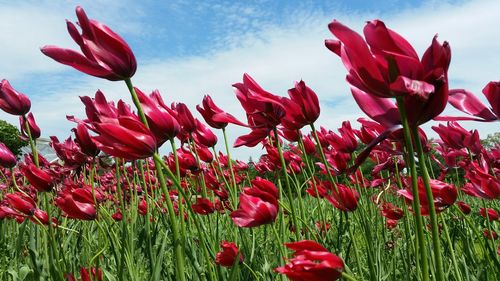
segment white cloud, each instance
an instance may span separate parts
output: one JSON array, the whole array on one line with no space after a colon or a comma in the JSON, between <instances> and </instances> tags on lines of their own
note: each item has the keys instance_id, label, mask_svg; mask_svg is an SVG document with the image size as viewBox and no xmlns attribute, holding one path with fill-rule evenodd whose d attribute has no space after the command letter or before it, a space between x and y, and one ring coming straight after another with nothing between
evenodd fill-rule
<instances>
[{"instance_id":1,"label":"white cloud","mask_svg":"<svg viewBox=\"0 0 500 281\"><path fill-rule=\"evenodd\" d=\"M322 112L318 124L333 129L339 127L342 120L354 120L363 115L351 97L345 80L345 70L339 59L323 46L324 39L333 38L326 26L335 17L360 32L365 21L377 17L385 21L388 26L408 39L421 55L435 34L439 32L439 39L449 41L452 49L452 64L450 70L451 88L465 87L479 94L481 89L488 81L498 79L500 58L497 53L500 48L500 18L494 12L500 10L500 1L478 1L455 4L430 2L418 8L409 9L389 14L346 14L341 10L334 14L326 15L315 11L294 13L295 20L283 25L271 25L256 32L248 32L221 39L222 52L215 50L205 55L166 60L159 55L158 59L140 62L134 81L136 86L147 91L158 88L167 102L185 102L195 113L195 105L200 103L204 94L210 94L218 105L244 120L243 113L230 85L240 81L244 72L251 74L264 88L278 95L286 95L286 90L293 86L294 81L302 79L316 91L322 103ZM15 25L9 25L11 36L25 41L11 42L12 46L2 51L0 67L18 75L40 71L54 73L75 71L61 66L28 49L48 43L67 45L68 40L62 18L74 15L70 12L61 15L59 11L31 7L22 10L11 9L9 13L24 13L26 17L41 12L45 13L37 22L24 24L19 30ZM67 114L83 115L83 108L77 95L92 95L98 87L111 99L123 98L129 101L125 85L82 76L72 83L64 83L64 87L58 87L58 79L48 80L41 91L49 94L33 98L33 109L44 132L65 137L71 125L63 117ZM479 127L482 137L499 129L497 124L463 123L470 129ZM245 160L259 151L240 148L232 153ZM245 129L232 126L229 130L232 142L239 135L246 133ZM30 68L19 67L19 61L32 64ZM138 28L133 22L127 32L132 32ZM0 41L0 47L5 47L8 43L3 37ZM3 7L0 16L9 14ZM0 18L0 26L4 27L6 23ZM117 18L115 24L119 25L121 19ZM431 130L426 130L429 135L434 135Z\"/></svg>"}]
</instances>

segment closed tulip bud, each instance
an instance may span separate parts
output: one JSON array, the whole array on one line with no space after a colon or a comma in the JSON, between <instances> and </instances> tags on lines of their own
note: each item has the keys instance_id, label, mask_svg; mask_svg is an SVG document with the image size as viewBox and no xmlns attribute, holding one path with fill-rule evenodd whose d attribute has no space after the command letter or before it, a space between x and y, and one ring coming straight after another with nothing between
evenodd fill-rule
<instances>
[{"instance_id":1,"label":"closed tulip bud","mask_svg":"<svg viewBox=\"0 0 500 281\"><path fill-rule=\"evenodd\" d=\"M21 135L21 137L25 139L29 139L29 136L27 130L26 132L26 127L25 123L27 122L30 132L32 140L33 139L38 139L41 135L41 131L34 118L33 114L30 112L25 118L22 116L19 117L20 121Z\"/></svg>"},{"instance_id":2,"label":"closed tulip bud","mask_svg":"<svg viewBox=\"0 0 500 281\"><path fill-rule=\"evenodd\" d=\"M14 167L16 165L17 161L16 157L10 150L6 145L0 142L0 165L1 167L10 168Z\"/></svg>"},{"instance_id":3,"label":"closed tulip bud","mask_svg":"<svg viewBox=\"0 0 500 281\"><path fill-rule=\"evenodd\" d=\"M9 82L4 78L0 83L0 108L7 113L14 115L18 115L22 116L29 112L31 107L31 102L27 96L13 89Z\"/></svg>"}]
</instances>

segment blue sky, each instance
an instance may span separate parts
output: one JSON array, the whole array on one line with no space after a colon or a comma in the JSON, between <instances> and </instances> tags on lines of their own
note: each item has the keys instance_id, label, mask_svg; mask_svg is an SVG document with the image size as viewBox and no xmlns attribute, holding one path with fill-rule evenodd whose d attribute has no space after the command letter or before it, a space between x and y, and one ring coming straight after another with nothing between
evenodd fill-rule
<instances>
[{"instance_id":1,"label":"blue sky","mask_svg":"<svg viewBox=\"0 0 500 281\"><path fill-rule=\"evenodd\" d=\"M0 30L4 31L0 39L0 78L7 78L14 87L30 96L33 104L32 109L45 136L56 135L61 139L67 137L73 124L65 120L65 115L85 116L78 96L91 95L99 88L112 100L129 100L124 83L112 82L87 76L65 66L60 65L41 54L39 48L44 45L51 44L69 48L76 48L66 31L65 19L76 21L74 9L77 4L83 6L89 17L105 23L129 42L138 60L138 71L133 80L136 86L146 91L158 88L167 102L185 102L195 114L195 105L200 103L204 94L211 94L217 104L244 120L243 112L234 96L231 84L240 81L243 73L248 72L266 89L278 95L286 95L286 91L296 81L302 79L317 92L323 108L318 124L333 130L339 127L343 120L350 120L356 128L356 119L363 116L351 97L345 78L345 70L339 59L323 47L324 38L333 38L326 25L335 18L360 32L366 20L378 18L402 35L422 54L437 32L440 41L449 40L453 55L450 70L450 88L466 88L478 94L487 82L499 79L500 51L500 32L499 1L281 1L116 1L108 0L86 1L0 1ZM498 131L498 125L463 123L467 128L479 128L482 136ZM248 131L243 128L230 127L230 136L232 140ZM253 150L239 149L235 153L242 158L260 152L258 148ZM16 119L0 111L0 118L16 124Z\"/></svg>"}]
</instances>

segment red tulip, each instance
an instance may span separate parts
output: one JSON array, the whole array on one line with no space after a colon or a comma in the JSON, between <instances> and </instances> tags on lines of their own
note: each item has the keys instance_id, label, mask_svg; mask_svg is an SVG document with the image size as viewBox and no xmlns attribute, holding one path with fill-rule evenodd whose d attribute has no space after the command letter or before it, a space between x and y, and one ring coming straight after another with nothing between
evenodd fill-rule
<instances>
[{"instance_id":1,"label":"red tulip","mask_svg":"<svg viewBox=\"0 0 500 281\"><path fill-rule=\"evenodd\" d=\"M282 98L281 101L286 110L286 115L281 121L283 126L291 130L297 130L307 125L312 124L316 121L319 116L320 112L318 97L314 91L305 85L305 84L302 80L295 83L295 87L288 90L288 94L291 99Z\"/></svg>"},{"instance_id":2,"label":"red tulip","mask_svg":"<svg viewBox=\"0 0 500 281\"><path fill-rule=\"evenodd\" d=\"M465 193L472 196L484 199L494 200L500 197L500 180L493 176L488 173L489 168L482 168L474 162L472 162L469 169L466 173L465 178L469 179L469 183L465 184L462 190Z\"/></svg>"},{"instance_id":3,"label":"red tulip","mask_svg":"<svg viewBox=\"0 0 500 281\"><path fill-rule=\"evenodd\" d=\"M360 197L357 191L342 184L337 184L337 190L333 190L331 195L325 198L335 207L342 211L348 212L353 211L357 209L358 201Z\"/></svg>"},{"instance_id":4,"label":"red tulip","mask_svg":"<svg viewBox=\"0 0 500 281\"><path fill-rule=\"evenodd\" d=\"M480 146L480 142L479 137L477 130L472 131L468 131L458 124L457 122L451 121L445 127L442 123L437 126L433 126L432 128L440 137L444 144L454 149L471 148L475 147L474 151L478 151L482 150L476 146Z\"/></svg>"},{"instance_id":5,"label":"red tulip","mask_svg":"<svg viewBox=\"0 0 500 281\"><path fill-rule=\"evenodd\" d=\"M170 109L165 105L161 96L158 90L153 91L149 96L145 94L137 88L134 88L137 94L148 123L150 129L156 138L159 146L166 141L174 138L179 132L181 128L176 118L169 113Z\"/></svg>"},{"instance_id":6,"label":"red tulip","mask_svg":"<svg viewBox=\"0 0 500 281\"><path fill-rule=\"evenodd\" d=\"M100 150L113 156L131 160L142 159L150 157L156 152L156 140L151 132L146 126L136 119L128 116L115 118L116 122L93 123L95 130L99 135L91 138Z\"/></svg>"},{"instance_id":7,"label":"red tulip","mask_svg":"<svg viewBox=\"0 0 500 281\"><path fill-rule=\"evenodd\" d=\"M491 81L484 87L482 91L490 104L491 108L489 108L485 105L472 93L463 89L458 89L450 90L448 102L454 107L463 112L470 115L474 116L476 117L451 117L445 116L436 118L436 120L442 120L446 121L455 120L468 120L483 121L487 122L499 120L500 118L500 82Z\"/></svg>"},{"instance_id":8,"label":"red tulip","mask_svg":"<svg viewBox=\"0 0 500 281\"><path fill-rule=\"evenodd\" d=\"M147 213L147 201L143 198L142 198L139 203L138 206L138 213L141 215L145 216Z\"/></svg>"},{"instance_id":9,"label":"red tulip","mask_svg":"<svg viewBox=\"0 0 500 281\"><path fill-rule=\"evenodd\" d=\"M202 102L202 106L198 105L196 107L197 109L203 117L206 123L213 128L220 129L224 128L230 123L242 126L247 126L238 120L230 114L223 111L223 110L216 106L212 99L209 95L205 95Z\"/></svg>"},{"instance_id":10,"label":"red tulip","mask_svg":"<svg viewBox=\"0 0 500 281\"><path fill-rule=\"evenodd\" d=\"M458 196L456 187L450 184L438 180L430 179L431 191L434 198L434 203L437 214L443 211L447 208L454 204ZM422 178L418 178L418 192L421 205L421 213L426 216L429 215L429 203L426 196L424 184ZM413 196L411 191L407 189L403 190L399 190L398 193L402 196L409 202L413 201Z\"/></svg>"},{"instance_id":11,"label":"red tulip","mask_svg":"<svg viewBox=\"0 0 500 281\"><path fill-rule=\"evenodd\" d=\"M402 209L390 203L383 203L381 207L381 212L382 216L386 217L388 220L392 220L397 221L402 218L404 214Z\"/></svg>"},{"instance_id":12,"label":"red tulip","mask_svg":"<svg viewBox=\"0 0 500 281\"><path fill-rule=\"evenodd\" d=\"M235 243L233 242L222 241L221 246L222 250L217 253L216 256L215 261L218 265L226 267L232 267L237 259L240 263L243 262L244 257L243 257L242 253L239 253L239 250ZM239 255L239 260L238 258Z\"/></svg>"},{"instance_id":13,"label":"red tulip","mask_svg":"<svg viewBox=\"0 0 500 281\"><path fill-rule=\"evenodd\" d=\"M11 168L15 166L17 162L17 158L16 157L10 150L6 145L1 142L0 143L0 166L3 167L7 168Z\"/></svg>"},{"instance_id":14,"label":"red tulip","mask_svg":"<svg viewBox=\"0 0 500 281\"><path fill-rule=\"evenodd\" d=\"M0 83L0 108L7 113L14 115L18 115L22 116L29 112L31 107L31 102L27 96L13 89L9 82L4 78Z\"/></svg>"},{"instance_id":15,"label":"red tulip","mask_svg":"<svg viewBox=\"0 0 500 281\"><path fill-rule=\"evenodd\" d=\"M337 150L341 152L347 153L351 153L355 151L358 145L356 137L349 121L344 121L341 128L338 129L340 136L332 132L326 136L327 141Z\"/></svg>"},{"instance_id":16,"label":"red tulip","mask_svg":"<svg viewBox=\"0 0 500 281\"><path fill-rule=\"evenodd\" d=\"M331 253L325 248L316 242L309 240L304 240L296 242L290 243L285 243L285 246L294 251L293 258L288 259L288 263L281 267L275 269L278 273L286 275L290 280L297 281L325 281L336 280L340 278L344 269L344 264L341 258Z\"/></svg>"},{"instance_id":17,"label":"red tulip","mask_svg":"<svg viewBox=\"0 0 500 281\"><path fill-rule=\"evenodd\" d=\"M212 213L216 210L215 209L212 203L209 199L205 198L197 198L196 203L194 204L192 204L192 208L195 213L202 215L207 215Z\"/></svg>"},{"instance_id":18,"label":"red tulip","mask_svg":"<svg viewBox=\"0 0 500 281\"><path fill-rule=\"evenodd\" d=\"M83 9L79 5L76 9L76 14L78 18L78 25L82 31L81 35L75 25L71 22L67 21L67 28L69 33L72 38L81 48L83 55L73 50L60 48L55 46L45 46L40 50L45 54L58 62L72 67L87 74L113 81L122 80L132 77L135 73L137 66L136 60L134 55L127 43L118 35L102 23L93 20L89 20Z\"/></svg>"},{"instance_id":19,"label":"red tulip","mask_svg":"<svg viewBox=\"0 0 500 281\"><path fill-rule=\"evenodd\" d=\"M264 140L275 127L280 124L281 120L285 115L285 109L281 98L266 91L255 82L248 74L244 74L243 79L243 83L238 83L234 84L236 95L246 113L248 125L252 130L248 135L240 136L236 141L234 145L236 147L244 145L252 147Z\"/></svg>"},{"instance_id":20,"label":"red tulip","mask_svg":"<svg viewBox=\"0 0 500 281\"><path fill-rule=\"evenodd\" d=\"M193 133L193 136L194 140L197 144L202 145L206 147L214 147L217 143L217 137L211 130L197 119L196 120L196 129Z\"/></svg>"},{"instance_id":21,"label":"red tulip","mask_svg":"<svg viewBox=\"0 0 500 281\"><path fill-rule=\"evenodd\" d=\"M186 104L182 103L172 103L171 108L171 113L177 120L180 126L182 131L187 134L193 133L196 129L196 123L195 119Z\"/></svg>"},{"instance_id":22,"label":"red tulip","mask_svg":"<svg viewBox=\"0 0 500 281\"><path fill-rule=\"evenodd\" d=\"M278 201L279 196L276 186L270 181L257 177L256 179L251 181L252 185L252 188L244 188L242 193L240 195L240 204L239 208L231 213L231 218L236 225L240 227L254 227L274 222L277 215L279 206Z\"/></svg>"},{"instance_id":23,"label":"red tulip","mask_svg":"<svg viewBox=\"0 0 500 281\"><path fill-rule=\"evenodd\" d=\"M479 213L482 217L486 218L488 215L489 221L494 221L498 220L500 216L499 215L497 211L493 209L489 208L486 209L486 212L484 208L480 208Z\"/></svg>"},{"instance_id":24,"label":"red tulip","mask_svg":"<svg viewBox=\"0 0 500 281\"><path fill-rule=\"evenodd\" d=\"M22 193L18 192L14 193L10 193L5 195L5 199L8 205L17 211L23 214L28 216L32 216L34 213L36 209L36 204L34 200L30 197Z\"/></svg>"},{"instance_id":25,"label":"red tulip","mask_svg":"<svg viewBox=\"0 0 500 281\"><path fill-rule=\"evenodd\" d=\"M206 162L204 163L209 163L213 161L213 156L212 152L208 149L208 147L197 145L196 146L196 150L199 157L201 161Z\"/></svg>"},{"instance_id":26,"label":"red tulip","mask_svg":"<svg viewBox=\"0 0 500 281\"><path fill-rule=\"evenodd\" d=\"M457 207L458 206L462 213L466 214L466 215L471 213L471 207L469 205L462 201L458 201L457 203Z\"/></svg>"},{"instance_id":27,"label":"red tulip","mask_svg":"<svg viewBox=\"0 0 500 281\"><path fill-rule=\"evenodd\" d=\"M51 190L55 182L55 178L47 171L41 168L36 167L33 163L28 165L21 165L20 168L21 172L27 179L32 186L39 192L43 192Z\"/></svg>"},{"instance_id":28,"label":"red tulip","mask_svg":"<svg viewBox=\"0 0 500 281\"><path fill-rule=\"evenodd\" d=\"M94 205L90 203L86 203L78 201L69 193L64 193L59 195L55 200L56 205L64 212L65 216L73 219L86 220L91 220L95 219L97 215L96 210Z\"/></svg>"},{"instance_id":29,"label":"red tulip","mask_svg":"<svg viewBox=\"0 0 500 281\"><path fill-rule=\"evenodd\" d=\"M25 139L28 139L28 134L26 130L25 122L29 123L28 124L32 139L38 139L41 135L41 131L34 118L33 114L31 112L27 114L26 118L23 117L25 116L19 116L21 132L21 137Z\"/></svg>"},{"instance_id":30,"label":"red tulip","mask_svg":"<svg viewBox=\"0 0 500 281\"><path fill-rule=\"evenodd\" d=\"M82 152L80 147L73 141L70 136L64 143L60 143L57 137L52 136L50 137L51 141L50 144L56 153L59 159L63 160L66 166L72 166L77 167L83 164L86 160L86 155Z\"/></svg>"},{"instance_id":31,"label":"red tulip","mask_svg":"<svg viewBox=\"0 0 500 281\"><path fill-rule=\"evenodd\" d=\"M89 122L103 122L108 119L116 119L118 116L118 110L113 102L107 102L106 98L102 92L98 90L95 95L95 98L91 98L87 96L80 97L81 100L85 107L86 114ZM71 117L70 119L75 119Z\"/></svg>"},{"instance_id":32,"label":"red tulip","mask_svg":"<svg viewBox=\"0 0 500 281\"><path fill-rule=\"evenodd\" d=\"M98 155L100 151L92 140L87 128L84 124L80 122L80 123L77 124L76 128L71 129L75 134L75 141L80 147L82 152L86 154L87 156L94 157Z\"/></svg>"}]
</instances>

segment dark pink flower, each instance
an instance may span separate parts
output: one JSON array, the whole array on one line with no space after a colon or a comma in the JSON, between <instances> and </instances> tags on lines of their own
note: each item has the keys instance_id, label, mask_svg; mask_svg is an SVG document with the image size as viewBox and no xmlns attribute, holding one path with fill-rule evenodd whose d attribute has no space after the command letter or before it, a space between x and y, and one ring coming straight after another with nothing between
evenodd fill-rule
<instances>
[{"instance_id":1,"label":"dark pink flower","mask_svg":"<svg viewBox=\"0 0 500 281\"><path fill-rule=\"evenodd\" d=\"M79 5L76 9L76 14L78 18L78 25L82 31L81 35L72 22L67 21L67 28L69 33L72 38L80 47L83 55L73 50L61 48L54 46L45 46L41 49L42 53L63 64L68 65L84 73L113 81L122 80L132 77L136 71L137 65L135 57L132 51L126 42L117 34L103 24L94 20L89 20L83 9Z\"/></svg>"},{"instance_id":2,"label":"dark pink flower","mask_svg":"<svg viewBox=\"0 0 500 281\"><path fill-rule=\"evenodd\" d=\"M239 250L235 243L233 242L222 241L220 245L222 249L222 250L217 253L216 256L215 261L218 265L226 267L232 267L235 263L238 259L240 263L243 262L244 257L243 257L242 253L239 253ZM239 260L238 258L239 255Z\"/></svg>"},{"instance_id":3,"label":"dark pink flower","mask_svg":"<svg viewBox=\"0 0 500 281\"><path fill-rule=\"evenodd\" d=\"M12 88L9 82L4 78L0 83L0 108L7 113L15 115L20 115L20 116L24 115L29 112L31 107L31 103L28 97Z\"/></svg>"}]
</instances>

